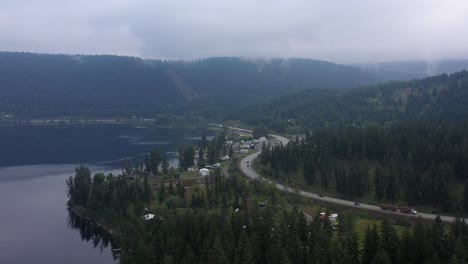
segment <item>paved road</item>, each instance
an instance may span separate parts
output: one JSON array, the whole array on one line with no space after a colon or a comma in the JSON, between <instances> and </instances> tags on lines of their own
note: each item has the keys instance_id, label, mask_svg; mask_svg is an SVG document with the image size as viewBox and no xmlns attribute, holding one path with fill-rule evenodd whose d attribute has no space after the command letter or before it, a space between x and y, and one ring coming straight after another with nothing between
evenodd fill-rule
<instances>
[{"instance_id":1,"label":"paved road","mask_svg":"<svg viewBox=\"0 0 468 264\"><path fill-rule=\"evenodd\" d=\"M329 197L320 197L318 194L304 191L302 190L296 190L292 188L266 179L262 177L256 172L253 170L251 165L253 160L259 156L260 150L247 156L241 160L240 164L240 168L243 173L248 177L254 179L260 179L268 182L274 185L277 189L294 193L297 193L303 196L312 198L316 200L339 205L344 206L352 207L357 209L361 209L365 210L374 211L381 213L393 214L410 218L415 218L420 217L424 219L433 220L435 219L437 215L424 213L420 213L417 215L413 215L396 212L391 212L382 210L379 206L361 203L359 206L354 205L354 201L340 199ZM281 136L276 135L272 135L273 141L280 142L285 145L290 141L286 138ZM440 216L441 220L445 222L452 222L456 219L454 217L446 216Z\"/></svg>"}]
</instances>

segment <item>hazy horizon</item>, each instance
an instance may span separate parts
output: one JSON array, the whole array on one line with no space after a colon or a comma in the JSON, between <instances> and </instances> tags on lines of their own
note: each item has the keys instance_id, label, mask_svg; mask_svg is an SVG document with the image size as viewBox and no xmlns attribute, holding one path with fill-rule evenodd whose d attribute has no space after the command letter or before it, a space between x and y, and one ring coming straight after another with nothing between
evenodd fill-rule
<instances>
[{"instance_id":1,"label":"hazy horizon","mask_svg":"<svg viewBox=\"0 0 468 264\"><path fill-rule=\"evenodd\" d=\"M0 50L0 52L9 53L27 53L39 55L52 55L77 56L110 56L125 57L134 58L151 61L151 60L158 61L177 61L190 62L200 60L216 58L236 58L255 61L256 60L260 61L279 60L299 59L320 61L343 65L347 65L351 66L356 65L388 64L397 63L411 63L415 62L428 63L434 62L455 61L468 61L468 57L458 58L425 59L403 60L374 61L364 62L352 62L342 63L334 61L314 58L302 57L256 57L234 56L209 56L196 58L168 59L146 57L131 55L114 54L106 53L54 53L44 52L24 51L20 51Z\"/></svg>"},{"instance_id":2,"label":"hazy horizon","mask_svg":"<svg viewBox=\"0 0 468 264\"><path fill-rule=\"evenodd\" d=\"M251 1L220 2L211 0L170 2L141 0L95 1L86 0L77 2L73 1L46 0L40 1L20 0L0 3L0 50L55 54L81 54L85 55L104 54L140 57L146 59L179 60L190 60L211 57L276 58L304 58L328 61L343 64L370 63L419 60L423 61L468 58L468 37L464 35L464 25L468 24L468 17L464 15L468 9L468 3L463 1L406 1L376 2L368 0L349 1L291 1L285 2Z\"/></svg>"}]
</instances>

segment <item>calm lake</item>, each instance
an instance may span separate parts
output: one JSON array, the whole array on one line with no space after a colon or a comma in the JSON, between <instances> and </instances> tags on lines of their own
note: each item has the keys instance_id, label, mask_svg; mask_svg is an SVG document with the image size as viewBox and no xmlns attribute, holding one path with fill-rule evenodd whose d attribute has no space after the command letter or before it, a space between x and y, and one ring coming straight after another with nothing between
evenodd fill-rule
<instances>
[{"instance_id":1,"label":"calm lake","mask_svg":"<svg viewBox=\"0 0 468 264\"><path fill-rule=\"evenodd\" d=\"M189 132L176 129L162 129L136 128L124 125L79 125L75 126L39 126L17 127L0 127L0 263L54 263L115 263L110 245L106 239L99 236L85 224L79 222L75 219L71 219L66 208L66 192L65 179L74 173L75 165L87 164L93 172L104 171L119 171L123 159L142 160L145 153L156 147L163 152L177 151L179 144L196 144L202 131ZM175 167L178 161L173 157L170 162Z\"/></svg>"}]
</instances>

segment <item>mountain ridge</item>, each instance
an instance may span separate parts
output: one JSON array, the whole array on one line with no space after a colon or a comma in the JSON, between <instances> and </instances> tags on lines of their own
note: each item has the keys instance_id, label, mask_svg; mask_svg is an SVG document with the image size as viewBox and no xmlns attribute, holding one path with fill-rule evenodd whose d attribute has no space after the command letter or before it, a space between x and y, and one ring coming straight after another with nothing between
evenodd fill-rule
<instances>
[{"instance_id":1,"label":"mountain ridge","mask_svg":"<svg viewBox=\"0 0 468 264\"><path fill-rule=\"evenodd\" d=\"M468 71L463 71L450 74L445 74L408 81L395 81L343 90L307 90L274 99L268 102L245 108L231 119L239 119L250 125L257 125L262 124L278 132L301 133L310 128L317 128L332 125L358 126L368 123L377 123L383 125L395 122L413 120L435 122L453 122L466 121L468 116L467 104L468 106Z\"/></svg>"},{"instance_id":2,"label":"mountain ridge","mask_svg":"<svg viewBox=\"0 0 468 264\"><path fill-rule=\"evenodd\" d=\"M234 57L217 57L187 61L175 61L149 60L133 57L106 55L76 55L0 52L0 112L14 113L19 116L30 117L74 116L149 116L163 112L181 112L206 106L219 106L240 107L283 95L292 92L307 89L316 89L349 88L353 86L377 82L378 78L354 67L322 61L306 59L250 59Z\"/></svg>"}]
</instances>

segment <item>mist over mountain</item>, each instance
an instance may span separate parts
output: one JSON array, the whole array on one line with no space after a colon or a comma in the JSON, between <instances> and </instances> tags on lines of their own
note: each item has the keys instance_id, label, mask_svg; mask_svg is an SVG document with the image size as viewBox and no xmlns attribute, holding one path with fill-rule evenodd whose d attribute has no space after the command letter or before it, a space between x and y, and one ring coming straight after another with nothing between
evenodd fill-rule
<instances>
[{"instance_id":1,"label":"mist over mountain","mask_svg":"<svg viewBox=\"0 0 468 264\"><path fill-rule=\"evenodd\" d=\"M67 116L130 116L135 115L148 116L162 112L177 112L209 106L239 107L259 102L292 92L308 89L340 89L376 82L380 80L374 74L365 72L355 67L308 59L246 59L233 57L211 58L189 61L176 61L144 60L139 58L104 55L89 56L75 55L58 55L0 52L0 111L28 117Z\"/></svg>"},{"instance_id":2,"label":"mist over mountain","mask_svg":"<svg viewBox=\"0 0 468 264\"><path fill-rule=\"evenodd\" d=\"M353 64L351 65L357 67L366 72L374 74L383 80L408 80L416 78L422 78L446 73L448 74L460 71L468 68L468 60L464 59L452 60L437 60L427 61L423 60L407 61L382 62L378 63Z\"/></svg>"}]
</instances>

